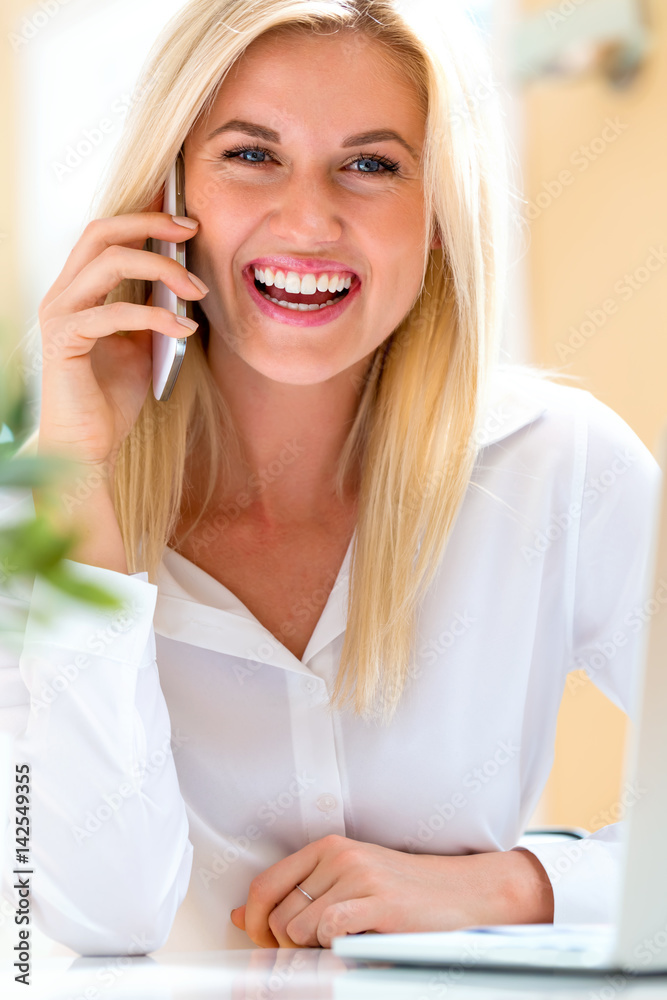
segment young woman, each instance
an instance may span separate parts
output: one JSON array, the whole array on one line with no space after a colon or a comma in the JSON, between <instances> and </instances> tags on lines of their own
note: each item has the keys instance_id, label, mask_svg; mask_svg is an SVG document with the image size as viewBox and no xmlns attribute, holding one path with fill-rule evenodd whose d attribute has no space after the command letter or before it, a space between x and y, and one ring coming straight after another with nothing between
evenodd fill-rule
<instances>
[{"instance_id":1,"label":"young woman","mask_svg":"<svg viewBox=\"0 0 667 1000\"><path fill-rule=\"evenodd\" d=\"M601 829L567 854L559 844L515 850L549 774L559 702L568 670L584 667L599 687L627 709L641 634L628 623L642 593L659 469L624 421L586 392L497 366L506 262L508 187L500 116L492 90L482 101L473 95L487 68L473 29L451 4L386 0L193 0L167 26L148 62L105 193L39 311L44 350L39 451L64 453L81 463L79 483L60 498L64 515L82 531L70 569L122 595L125 612L113 618L58 595L40 578L26 599L22 655L5 664L7 723L17 735L16 759L32 764L34 915L45 933L86 955L275 945L328 947L335 934L440 930L481 923L603 921L611 915L618 848L616 827ZM151 390L151 329L188 340L185 361L170 401L157 404ZM157 278L195 305L195 333L148 302L148 283ZM163 182L180 147L185 159L187 220L161 213ZM188 270L145 249L148 237L187 242Z\"/></svg>"}]
</instances>

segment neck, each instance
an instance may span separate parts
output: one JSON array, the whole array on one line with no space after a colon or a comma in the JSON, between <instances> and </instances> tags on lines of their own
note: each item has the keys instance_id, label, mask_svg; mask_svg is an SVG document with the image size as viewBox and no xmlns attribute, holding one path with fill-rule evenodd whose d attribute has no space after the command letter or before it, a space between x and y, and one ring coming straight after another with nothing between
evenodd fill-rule
<instances>
[{"instance_id":1,"label":"neck","mask_svg":"<svg viewBox=\"0 0 667 1000\"><path fill-rule=\"evenodd\" d=\"M370 359L365 357L348 369L318 384L297 385L278 382L258 372L216 338L217 350L209 343L208 361L214 378L227 403L240 440L245 466L234 471L233 481L225 485L224 496L232 498L244 495L251 499L246 509L251 516L267 525L320 520L339 504L335 496L335 475L339 458L355 417L360 397L360 384ZM346 502L355 503L358 487L358 467L353 470L346 488Z\"/></svg>"}]
</instances>

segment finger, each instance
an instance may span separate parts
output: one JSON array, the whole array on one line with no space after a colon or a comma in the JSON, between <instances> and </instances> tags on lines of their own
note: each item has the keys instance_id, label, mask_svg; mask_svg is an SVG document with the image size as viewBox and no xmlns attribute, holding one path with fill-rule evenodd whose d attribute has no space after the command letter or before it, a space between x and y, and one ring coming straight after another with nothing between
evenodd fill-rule
<instances>
[{"instance_id":1,"label":"finger","mask_svg":"<svg viewBox=\"0 0 667 1000\"><path fill-rule=\"evenodd\" d=\"M245 905L242 906L238 907L231 911L230 918L233 924L238 928L245 931Z\"/></svg>"},{"instance_id":2,"label":"finger","mask_svg":"<svg viewBox=\"0 0 667 1000\"><path fill-rule=\"evenodd\" d=\"M42 306L48 305L69 286L79 272L109 246L124 245L139 250L149 237L176 242L183 242L198 232L198 228L190 229L173 222L171 216L165 213L155 211L150 212L121 214L117 216L93 220L86 226L81 236L70 253L60 274L43 299Z\"/></svg>"},{"instance_id":3,"label":"finger","mask_svg":"<svg viewBox=\"0 0 667 1000\"><path fill-rule=\"evenodd\" d=\"M304 903L308 902L304 896L295 889L295 884L304 882L313 872L327 848L325 841L329 838L324 838L308 845L274 864L251 882L245 907L245 929L252 941L262 947L275 947L275 938L269 927L268 920L269 914L293 891L303 898ZM329 887L325 886L322 891Z\"/></svg>"},{"instance_id":4,"label":"finger","mask_svg":"<svg viewBox=\"0 0 667 1000\"><path fill-rule=\"evenodd\" d=\"M333 937L376 930L381 918L380 908L382 904L376 895L360 898L350 899L334 903L326 907L322 913L317 928L316 935L318 944L324 948L330 948Z\"/></svg>"},{"instance_id":5,"label":"finger","mask_svg":"<svg viewBox=\"0 0 667 1000\"><path fill-rule=\"evenodd\" d=\"M144 306L125 302L115 302L54 319L44 324L42 330L45 344L56 344L60 349L63 357L76 357L89 352L92 348L91 342L119 331L135 331L152 330L177 338L189 336L194 331L178 321L174 313L161 307Z\"/></svg>"},{"instance_id":6,"label":"finger","mask_svg":"<svg viewBox=\"0 0 667 1000\"><path fill-rule=\"evenodd\" d=\"M279 948L291 948L300 947L299 943L292 939L287 932L286 927L293 917L299 914L301 910L309 905L307 900L301 896L303 904L298 900L293 900L293 896L301 895L297 891L290 893L268 916L268 927L278 943Z\"/></svg>"},{"instance_id":7,"label":"finger","mask_svg":"<svg viewBox=\"0 0 667 1000\"><path fill-rule=\"evenodd\" d=\"M123 246L113 246L106 249L99 256L84 267L65 290L50 304L48 313L74 312L98 305L102 305L108 293L126 278L135 278L150 281L161 280L182 299L202 299L206 293L201 291L190 277L186 269L176 261L157 253L128 248Z\"/></svg>"},{"instance_id":8,"label":"finger","mask_svg":"<svg viewBox=\"0 0 667 1000\"><path fill-rule=\"evenodd\" d=\"M334 878L333 873L329 872L328 883L318 882L319 888L315 890L312 884L322 870L321 866L305 883L301 883L302 887L314 897L311 903L296 887L269 915L268 920L269 928L282 947L318 947L316 930L322 911L332 903L346 898L346 887ZM312 893L306 885L311 881Z\"/></svg>"},{"instance_id":9,"label":"finger","mask_svg":"<svg viewBox=\"0 0 667 1000\"><path fill-rule=\"evenodd\" d=\"M301 947L319 947L317 929L324 911L335 903L345 901L345 887L339 882L330 884L330 888L310 904L297 890L283 901L269 917L271 930L280 941L281 935Z\"/></svg>"},{"instance_id":10,"label":"finger","mask_svg":"<svg viewBox=\"0 0 667 1000\"><path fill-rule=\"evenodd\" d=\"M283 949L287 948L292 949L302 947L292 940L284 931L276 930L275 934L274 934L277 944L270 947L277 947Z\"/></svg>"}]
</instances>

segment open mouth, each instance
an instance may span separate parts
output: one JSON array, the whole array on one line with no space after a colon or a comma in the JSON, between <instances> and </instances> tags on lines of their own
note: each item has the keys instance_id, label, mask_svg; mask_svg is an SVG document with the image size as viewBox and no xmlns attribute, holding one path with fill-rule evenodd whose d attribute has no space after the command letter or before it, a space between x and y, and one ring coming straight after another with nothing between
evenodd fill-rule
<instances>
[{"instance_id":1,"label":"open mouth","mask_svg":"<svg viewBox=\"0 0 667 1000\"><path fill-rule=\"evenodd\" d=\"M342 301L349 295L350 289L345 287L341 292L317 291L312 294L296 293L289 293L282 289L272 286L268 287L255 276L254 285L257 290L264 298L280 307L294 311L311 312L320 311L337 304ZM357 279L353 278L351 287Z\"/></svg>"}]
</instances>

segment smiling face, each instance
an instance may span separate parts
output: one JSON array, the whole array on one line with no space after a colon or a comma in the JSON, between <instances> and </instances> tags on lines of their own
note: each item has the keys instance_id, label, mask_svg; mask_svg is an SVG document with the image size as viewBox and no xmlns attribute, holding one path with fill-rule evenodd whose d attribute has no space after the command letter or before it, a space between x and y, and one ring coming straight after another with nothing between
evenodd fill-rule
<instances>
[{"instance_id":1,"label":"smiling face","mask_svg":"<svg viewBox=\"0 0 667 1000\"><path fill-rule=\"evenodd\" d=\"M370 355L400 323L420 293L425 232L423 188L419 164L426 124L416 90L379 43L358 33L338 32L326 35L266 35L254 42L225 78L210 113L191 132L184 145L187 211L201 223L197 235L188 244L188 266L212 289L201 304L210 324L209 358L232 351L256 371L278 382L310 385L333 377ZM269 302L267 296L292 304L292 308Z\"/></svg>"}]
</instances>

